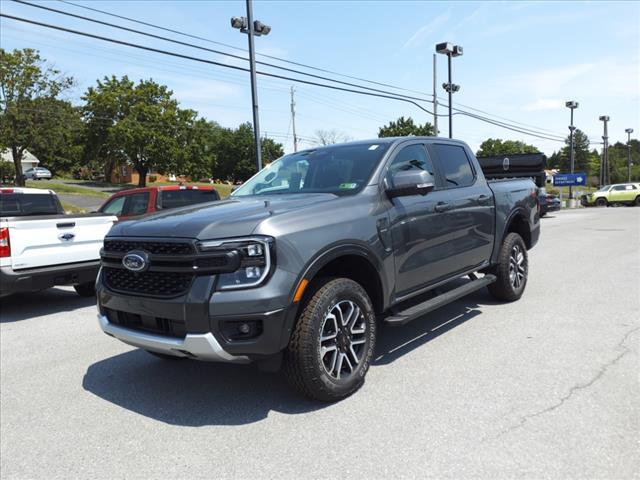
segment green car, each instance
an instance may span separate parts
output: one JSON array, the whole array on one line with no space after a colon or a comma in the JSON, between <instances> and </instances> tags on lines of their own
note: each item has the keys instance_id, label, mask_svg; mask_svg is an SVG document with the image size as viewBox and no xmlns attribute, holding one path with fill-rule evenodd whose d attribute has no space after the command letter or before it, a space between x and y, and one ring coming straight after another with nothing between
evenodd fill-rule
<instances>
[{"instance_id":1,"label":"green car","mask_svg":"<svg viewBox=\"0 0 640 480\"><path fill-rule=\"evenodd\" d=\"M640 183L626 183L622 184L605 185L595 192L586 195L582 195L581 200L582 205L587 206L606 206L623 204L640 206Z\"/></svg>"}]
</instances>

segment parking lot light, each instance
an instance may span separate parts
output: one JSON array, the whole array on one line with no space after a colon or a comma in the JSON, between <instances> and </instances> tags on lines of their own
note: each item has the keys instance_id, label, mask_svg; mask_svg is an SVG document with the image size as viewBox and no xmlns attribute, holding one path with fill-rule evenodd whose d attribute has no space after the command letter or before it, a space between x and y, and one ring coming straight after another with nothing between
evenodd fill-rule
<instances>
[{"instance_id":1,"label":"parking lot light","mask_svg":"<svg viewBox=\"0 0 640 480\"><path fill-rule=\"evenodd\" d=\"M628 182L631 182L631 172L632 162L631 149L630 138L631 132L632 134L634 130L632 128L628 128L624 130L628 135L627 147L628 151Z\"/></svg>"},{"instance_id":2,"label":"parking lot light","mask_svg":"<svg viewBox=\"0 0 640 480\"><path fill-rule=\"evenodd\" d=\"M448 105L449 127L449 138L452 138L452 94L460 90L460 86L452 83L452 65L451 61L452 57L457 57L463 55L463 47L458 45L454 45L450 42L437 43L435 48L436 53L446 55L448 59L448 82L442 84L443 88L448 94L448 99L449 107Z\"/></svg>"}]
</instances>

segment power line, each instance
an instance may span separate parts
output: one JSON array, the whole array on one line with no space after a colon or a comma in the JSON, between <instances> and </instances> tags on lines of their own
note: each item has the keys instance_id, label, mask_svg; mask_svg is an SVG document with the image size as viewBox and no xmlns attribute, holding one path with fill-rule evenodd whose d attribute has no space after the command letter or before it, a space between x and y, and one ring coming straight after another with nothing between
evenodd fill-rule
<instances>
[{"instance_id":1,"label":"power line","mask_svg":"<svg viewBox=\"0 0 640 480\"><path fill-rule=\"evenodd\" d=\"M172 43L204 51L245 61L249 61L249 59L242 56L208 48L202 46L173 39L130 28L119 25L64 11L42 5L35 4L22 0L13 0L14 2L76 18L126 31ZM322 80L327 81L380 93L407 98L413 100L433 103L433 100L405 95L334 79L268 63L260 61L256 61L257 64L281 70Z\"/></svg>"},{"instance_id":2,"label":"power line","mask_svg":"<svg viewBox=\"0 0 640 480\"><path fill-rule=\"evenodd\" d=\"M58 0L59 2L75 6L75 7L84 9L143 25L191 38L226 47L246 52L247 50L243 48L213 40L204 37L191 34L135 19L79 4L65 0ZM423 95L427 94L424 92L418 91L392 85L363 78L349 75L322 68L309 65L293 61L270 55L258 53L257 55L293 65L309 69L369 83L394 89Z\"/></svg>"},{"instance_id":3,"label":"power line","mask_svg":"<svg viewBox=\"0 0 640 480\"><path fill-rule=\"evenodd\" d=\"M209 64L231 69L247 72L248 69L241 67L173 52L106 37L23 18L1 13L0 16L23 22L61 31L104 41L162 54ZM407 102L413 105L427 113L432 115L434 114L406 96L381 94L365 91L357 90L298 79L272 73L258 71L257 73L264 76L306 84L335 90ZM515 128L504 123L500 122L475 114L458 109L459 113L478 120L527 135L554 141L565 141L558 138L553 138L521 128ZM328 79L330 82L335 80ZM47 6L46 9L50 10Z\"/></svg>"},{"instance_id":4,"label":"power line","mask_svg":"<svg viewBox=\"0 0 640 480\"><path fill-rule=\"evenodd\" d=\"M0 17L3 17L47 28L66 32L99 40L152 52L176 57L236 70L240 71L249 72L249 69L224 63L183 54L141 45L116 39L80 31L68 28L6 14L0 12ZM341 91L376 97L402 101L409 103L429 114L434 114L414 101L404 97L377 93L352 89L333 85L329 85L267 72L257 71L259 75L290 81Z\"/></svg>"},{"instance_id":5,"label":"power line","mask_svg":"<svg viewBox=\"0 0 640 480\"><path fill-rule=\"evenodd\" d=\"M68 1L69 0L57 0L63 3L87 10L110 16L146 26L214 44L223 46L241 51L246 52L246 49L216 41L203 37L164 27L151 23L120 15ZM394 89L424 95L431 95L425 92L404 88L389 84L349 75L322 68L309 65L265 54L258 54L258 55L275 60L309 69L369 83ZM506 118L466 105L456 102L460 106L504 120L514 124L532 128L543 134L545 132L553 134L552 131ZM266 66L283 69L304 75L313 75L258 61ZM354 87L355 85L333 79L328 79L324 77L316 76L314 77L338 83L345 83ZM420 101L434 103L434 101L429 99L420 99ZM357 87L367 89L368 87L357 85ZM221 53L220 54L233 56L232 54ZM244 60L247 58L235 56ZM415 100L415 97L407 97ZM464 112L461 108L457 110ZM20 3L29 3L23 1ZM197 46L194 48L201 48ZM32 4L28 5L36 6ZM67 14L67 12L61 12Z\"/></svg>"}]
</instances>

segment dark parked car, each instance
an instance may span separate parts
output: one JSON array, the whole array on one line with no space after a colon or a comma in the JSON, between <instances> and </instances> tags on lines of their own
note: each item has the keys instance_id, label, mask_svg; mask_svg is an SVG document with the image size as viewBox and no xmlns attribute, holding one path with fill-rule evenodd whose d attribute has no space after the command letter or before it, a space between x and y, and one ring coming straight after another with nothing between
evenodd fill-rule
<instances>
[{"instance_id":1,"label":"dark parked car","mask_svg":"<svg viewBox=\"0 0 640 480\"><path fill-rule=\"evenodd\" d=\"M380 322L397 327L485 286L500 301L516 301L524 293L528 274L528 250L537 243L540 229L536 186L530 177L487 181L472 151L463 142L435 137L399 137L324 146L287 155L270 164L236 190L228 200L173 210L114 226L104 240L101 272L97 284L100 328L110 336L161 357L244 363L254 361L266 369L278 369L282 361L288 381L302 394L324 401L335 401L354 393L362 384L373 357Z\"/></svg>"},{"instance_id":2,"label":"dark parked car","mask_svg":"<svg viewBox=\"0 0 640 480\"><path fill-rule=\"evenodd\" d=\"M560 210L561 206L561 202L557 195L547 193L544 188L540 188L538 192L538 198L540 206L540 217L545 216L548 212L552 212Z\"/></svg>"}]
</instances>

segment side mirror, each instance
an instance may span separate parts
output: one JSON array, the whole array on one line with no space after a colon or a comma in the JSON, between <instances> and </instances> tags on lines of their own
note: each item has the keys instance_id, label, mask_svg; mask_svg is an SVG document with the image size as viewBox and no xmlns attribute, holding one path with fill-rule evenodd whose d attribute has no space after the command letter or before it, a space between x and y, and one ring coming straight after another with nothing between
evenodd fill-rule
<instances>
[{"instance_id":1,"label":"side mirror","mask_svg":"<svg viewBox=\"0 0 640 480\"><path fill-rule=\"evenodd\" d=\"M433 176L428 172L424 170L414 169L410 170L402 170L395 173L391 180L391 186L387 190L387 195L391 198L403 196L420 195L425 195L436 187Z\"/></svg>"}]
</instances>

